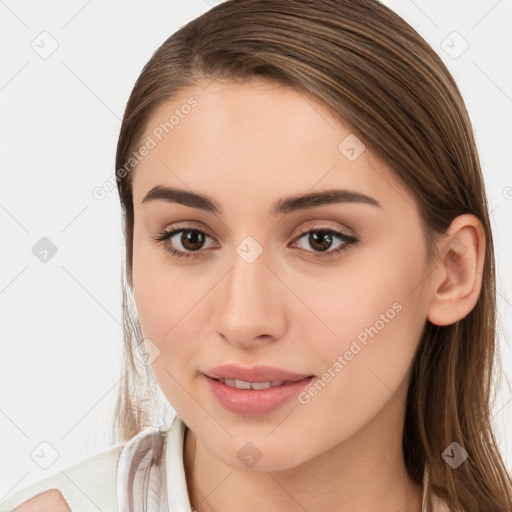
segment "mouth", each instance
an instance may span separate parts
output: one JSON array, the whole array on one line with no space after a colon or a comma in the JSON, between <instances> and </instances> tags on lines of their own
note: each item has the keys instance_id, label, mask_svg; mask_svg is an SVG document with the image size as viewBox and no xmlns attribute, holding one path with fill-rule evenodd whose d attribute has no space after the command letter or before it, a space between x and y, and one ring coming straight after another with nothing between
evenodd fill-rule
<instances>
[{"instance_id":1,"label":"mouth","mask_svg":"<svg viewBox=\"0 0 512 512\"><path fill-rule=\"evenodd\" d=\"M250 417L259 417L264 416L279 408L302 392L311 382L316 377L312 375L292 380L274 380L254 382L237 379L215 378L203 374L211 397L226 410L239 416Z\"/></svg>"},{"instance_id":2,"label":"mouth","mask_svg":"<svg viewBox=\"0 0 512 512\"><path fill-rule=\"evenodd\" d=\"M300 379L286 381L280 380L276 380L260 382L253 382L236 379L219 378L217 379L213 379L227 386L241 390L261 390L275 387L279 387L297 382L299 380L303 380L302 378ZM306 379L312 378L314 376L310 376Z\"/></svg>"}]
</instances>

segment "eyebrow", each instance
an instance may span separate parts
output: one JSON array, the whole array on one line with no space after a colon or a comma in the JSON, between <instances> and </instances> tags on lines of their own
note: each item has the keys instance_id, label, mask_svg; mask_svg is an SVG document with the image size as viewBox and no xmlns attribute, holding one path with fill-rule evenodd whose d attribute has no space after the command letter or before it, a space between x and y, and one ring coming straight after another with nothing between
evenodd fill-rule
<instances>
[{"instance_id":1,"label":"eyebrow","mask_svg":"<svg viewBox=\"0 0 512 512\"><path fill-rule=\"evenodd\" d=\"M315 192L281 198L276 201L268 212L273 215L285 214L297 211L319 207L325 205L343 203L359 203L366 204L378 207L382 207L376 199L362 193L350 190L342 189L331 189L323 191ZM161 185L157 185L148 192L141 203L160 200L173 203L176 203L208 212L220 214L221 208L218 202L208 195L204 195L192 192L186 190L173 188Z\"/></svg>"}]
</instances>

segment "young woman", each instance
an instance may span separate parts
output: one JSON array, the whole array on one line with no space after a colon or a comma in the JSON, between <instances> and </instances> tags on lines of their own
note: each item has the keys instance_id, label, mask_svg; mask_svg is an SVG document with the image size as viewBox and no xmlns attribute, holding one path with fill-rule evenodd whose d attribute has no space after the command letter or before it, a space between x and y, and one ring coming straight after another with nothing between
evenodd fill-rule
<instances>
[{"instance_id":1,"label":"young woman","mask_svg":"<svg viewBox=\"0 0 512 512\"><path fill-rule=\"evenodd\" d=\"M124 300L127 369L116 412L119 444L9 498L0 507L2 511L60 510L179 511L403 511L503 511L512 509L512 482L495 443L489 408L494 366L496 301L493 245L485 189L469 116L455 82L438 55L404 20L376 0L244 0L224 2L180 29L159 47L142 71L128 102L117 147L116 174L124 216L127 290ZM140 370L156 384L177 413L169 428L150 426L149 391L139 389ZM136 350L145 349L146 365L137 367Z\"/></svg>"}]
</instances>

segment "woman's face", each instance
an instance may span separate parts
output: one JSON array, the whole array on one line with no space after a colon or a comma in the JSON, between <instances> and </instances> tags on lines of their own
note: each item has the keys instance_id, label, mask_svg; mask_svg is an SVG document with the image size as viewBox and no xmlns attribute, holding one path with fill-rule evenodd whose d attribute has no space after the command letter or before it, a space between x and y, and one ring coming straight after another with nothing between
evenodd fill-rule
<instances>
[{"instance_id":1,"label":"woman's face","mask_svg":"<svg viewBox=\"0 0 512 512\"><path fill-rule=\"evenodd\" d=\"M427 316L429 275L419 215L413 197L353 134L314 99L290 88L256 81L240 84L214 81L183 90L179 97L160 106L149 121L141 140L140 161L133 177L134 224L133 281L135 301L154 372L162 391L205 449L224 463L239 468L252 467L263 470L286 470L373 431L375 442L383 432L398 431L402 424L410 366ZM206 377L213 368L226 363L248 369L261 364L312 379L267 390L237 390ZM342 193L301 200L297 197L341 189L372 198L364 200ZM156 186L182 190L182 196L170 193L143 200ZM178 231L163 242L154 240L163 231ZM172 249L189 254L180 258L170 253Z\"/></svg>"}]
</instances>

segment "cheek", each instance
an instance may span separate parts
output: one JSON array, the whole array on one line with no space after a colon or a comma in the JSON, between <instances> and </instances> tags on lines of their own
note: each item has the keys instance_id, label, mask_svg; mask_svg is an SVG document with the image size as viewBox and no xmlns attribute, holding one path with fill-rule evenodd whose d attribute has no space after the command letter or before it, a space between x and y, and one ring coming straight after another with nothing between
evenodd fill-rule
<instances>
[{"instance_id":1,"label":"cheek","mask_svg":"<svg viewBox=\"0 0 512 512\"><path fill-rule=\"evenodd\" d=\"M151 240L147 240L139 230L135 229L134 236L133 267L133 295L138 314L143 335L147 338L154 339L160 346L162 341L172 334L173 327L186 312L187 298L190 283L186 286L183 275L176 267L173 271L164 248Z\"/></svg>"},{"instance_id":2,"label":"cheek","mask_svg":"<svg viewBox=\"0 0 512 512\"><path fill-rule=\"evenodd\" d=\"M328 418L339 417L340 411L349 412L354 422L351 427L362 424L378 412L399 388L407 374L413 359L426 318L426 313L420 305L420 287L414 286L421 281L422 271L420 265L407 264L410 256L397 254L392 258L385 258L385 265L376 261L372 264L365 262L332 284L322 283L316 293L309 291L308 302L333 332L323 336L315 347L314 359L319 362L320 382L308 390L311 406L319 405L316 414L326 414ZM337 403L336 407L329 410L325 407L327 403ZM304 403L308 400L308 396L304 396Z\"/></svg>"},{"instance_id":3,"label":"cheek","mask_svg":"<svg viewBox=\"0 0 512 512\"><path fill-rule=\"evenodd\" d=\"M134 300L136 305L143 337L155 345L158 356L152 360L151 368L160 388L175 410L185 410L190 396L184 390L183 386L188 387L189 372L196 370L191 365L197 360L198 346L190 322L194 312L193 304L198 302L197 294L192 291L187 293L191 284L176 272L171 272L160 266L153 264L138 267L138 271L134 273ZM134 272L137 264L134 256Z\"/></svg>"},{"instance_id":4,"label":"cheek","mask_svg":"<svg viewBox=\"0 0 512 512\"><path fill-rule=\"evenodd\" d=\"M148 338L154 339L163 349L167 346L180 330L186 328L189 316L198 300L199 291L194 291L191 283L177 273L161 268L157 265L147 265L134 276L134 299L137 309L143 335Z\"/></svg>"},{"instance_id":5,"label":"cheek","mask_svg":"<svg viewBox=\"0 0 512 512\"><path fill-rule=\"evenodd\" d=\"M164 368L177 377L184 374L187 364L198 351L201 340L198 333L205 324L198 321L198 316L202 311L202 299L208 291L207 287L184 267L174 266L169 262L163 248L155 248L141 244L133 254L133 293L143 337L152 341L159 348L160 356L154 362L152 367L159 381L158 374L169 377Z\"/></svg>"}]
</instances>

